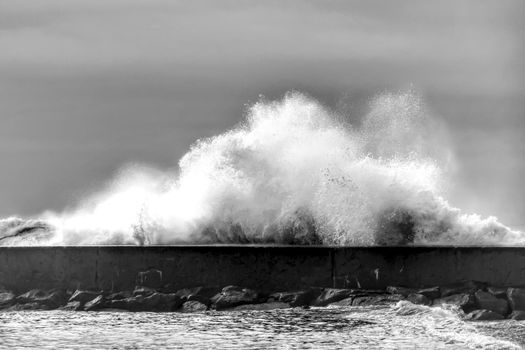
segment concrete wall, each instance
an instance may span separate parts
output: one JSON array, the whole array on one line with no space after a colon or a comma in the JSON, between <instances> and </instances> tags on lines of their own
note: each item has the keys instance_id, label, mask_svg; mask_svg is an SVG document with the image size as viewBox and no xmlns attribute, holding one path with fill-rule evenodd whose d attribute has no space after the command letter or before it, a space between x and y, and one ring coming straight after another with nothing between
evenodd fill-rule
<instances>
[{"instance_id":1,"label":"concrete wall","mask_svg":"<svg viewBox=\"0 0 525 350\"><path fill-rule=\"evenodd\" d=\"M233 284L269 291L292 290L308 286L339 287L383 288L389 285L400 285L411 287L442 285L468 279L482 281L498 286L525 286L525 248L493 247L320 247L238 245L234 246L163 246L141 247L122 246L78 247L0 247L0 286L20 292L35 288L90 288L110 290L134 289L138 272L154 269L162 271L162 281L176 289L200 285L213 286L223 286Z\"/></svg>"}]
</instances>

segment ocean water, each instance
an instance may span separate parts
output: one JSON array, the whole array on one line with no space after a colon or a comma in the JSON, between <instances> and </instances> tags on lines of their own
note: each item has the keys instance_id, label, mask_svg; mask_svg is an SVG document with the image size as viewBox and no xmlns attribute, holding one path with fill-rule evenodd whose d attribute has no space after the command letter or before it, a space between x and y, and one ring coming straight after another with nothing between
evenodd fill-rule
<instances>
[{"instance_id":1,"label":"ocean water","mask_svg":"<svg viewBox=\"0 0 525 350\"><path fill-rule=\"evenodd\" d=\"M0 312L0 349L26 348L45 349L254 349L462 349L519 349L525 346L525 322L514 321L468 322L462 320L461 313L453 309L445 309L414 305L406 301L390 306L360 307L299 308L264 311L229 311L186 314L180 313L136 313L109 311L95 312L35 311Z\"/></svg>"}]
</instances>

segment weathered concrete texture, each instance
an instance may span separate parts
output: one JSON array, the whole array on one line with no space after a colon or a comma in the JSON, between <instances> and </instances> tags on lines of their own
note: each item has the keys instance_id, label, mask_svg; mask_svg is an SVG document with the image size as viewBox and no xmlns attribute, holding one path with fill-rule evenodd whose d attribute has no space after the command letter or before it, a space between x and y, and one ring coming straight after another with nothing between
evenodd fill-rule
<instances>
[{"instance_id":1,"label":"weathered concrete texture","mask_svg":"<svg viewBox=\"0 0 525 350\"><path fill-rule=\"evenodd\" d=\"M141 276L174 290L186 287L240 285L262 291L286 291L308 287L363 288L372 289L395 285L416 288L428 286L445 285L465 280L478 280L494 286L525 286L525 249L505 247L320 247L236 245L232 246L161 246L139 247L128 246L72 247L0 247L0 286L20 292L35 288L47 289L56 288L81 289L132 290L135 285L140 283ZM138 274L149 271L147 275Z\"/></svg>"}]
</instances>

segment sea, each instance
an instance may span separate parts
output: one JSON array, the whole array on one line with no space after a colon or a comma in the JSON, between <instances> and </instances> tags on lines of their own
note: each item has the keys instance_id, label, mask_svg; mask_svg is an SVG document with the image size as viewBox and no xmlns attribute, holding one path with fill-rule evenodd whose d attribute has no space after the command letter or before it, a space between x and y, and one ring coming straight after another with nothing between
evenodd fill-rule
<instances>
[{"instance_id":1,"label":"sea","mask_svg":"<svg viewBox=\"0 0 525 350\"><path fill-rule=\"evenodd\" d=\"M81 312L65 311L10 311L0 312L0 349L522 349L525 345L525 322L512 320L496 321L465 321L462 312L452 307L448 308L420 306L403 301L389 306L346 307L332 306L321 308L296 308L262 311L209 311L201 313L160 313L146 312L136 313L116 311Z\"/></svg>"}]
</instances>

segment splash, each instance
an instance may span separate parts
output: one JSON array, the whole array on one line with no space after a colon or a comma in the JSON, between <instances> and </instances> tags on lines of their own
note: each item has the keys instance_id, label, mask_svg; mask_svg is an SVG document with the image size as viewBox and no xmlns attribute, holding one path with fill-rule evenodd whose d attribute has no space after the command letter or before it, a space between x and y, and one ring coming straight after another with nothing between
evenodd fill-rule
<instances>
[{"instance_id":1,"label":"splash","mask_svg":"<svg viewBox=\"0 0 525 350\"><path fill-rule=\"evenodd\" d=\"M197 141L180 161L178 172L166 172L139 166L125 168L108 187L81 202L76 208L59 213L46 212L37 219L27 220L12 218L0 220L0 244L9 245L223 243L272 243L350 245L439 244L521 244L525 242L523 235L506 227L493 217L483 219L477 215L464 214L445 200L446 170L452 159L443 127L429 115L416 93L410 92L396 94L383 94L372 101L369 113L356 125L349 125L342 116L324 107L317 101L301 93L290 92L280 101L259 101L248 110L245 120L234 129L212 138Z\"/></svg>"}]
</instances>

